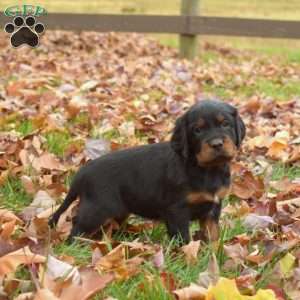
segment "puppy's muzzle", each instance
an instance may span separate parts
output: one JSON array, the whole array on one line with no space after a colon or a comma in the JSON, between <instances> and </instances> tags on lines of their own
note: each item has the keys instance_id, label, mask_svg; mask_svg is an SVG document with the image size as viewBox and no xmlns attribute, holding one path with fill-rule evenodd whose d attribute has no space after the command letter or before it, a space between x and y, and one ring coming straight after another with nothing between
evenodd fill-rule
<instances>
[{"instance_id":1,"label":"puppy's muzzle","mask_svg":"<svg viewBox=\"0 0 300 300\"><path fill-rule=\"evenodd\" d=\"M211 140L208 143L210 147L214 149L214 150L218 152L222 150L223 148L224 142L222 138L215 138Z\"/></svg>"}]
</instances>

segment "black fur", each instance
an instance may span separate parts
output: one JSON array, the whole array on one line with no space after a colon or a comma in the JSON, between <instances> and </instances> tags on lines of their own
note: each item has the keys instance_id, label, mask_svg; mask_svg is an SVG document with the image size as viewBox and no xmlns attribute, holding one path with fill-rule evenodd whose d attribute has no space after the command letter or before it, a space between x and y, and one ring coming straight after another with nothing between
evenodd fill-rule
<instances>
[{"instance_id":1,"label":"black fur","mask_svg":"<svg viewBox=\"0 0 300 300\"><path fill-rule=\"evenodd\" d=\"M77 216L74 219L70 238L83 233L90 233L100 228L106 220L111 218L122 219L132 213L148 218L162 220L166 225L170 237L181 236L185 243L189 241L189 221L211 217L218 223L222 203L207 202L199 204L189 204L186 197L190 191L202 191L214 194L221 186L230 186L230 172L229 161L224 160L206 167L200 166L195 158L195 154L200 150L203 141L225 134L231 138L238 147L245 135L245 127L235 108L223 102L206 100L194 105L181 117L177 121L171 142L160 143L142 146L110 153L92 161L81 168L75 177L65 201L52 217L49 223L52 227L56 224L60 216L76 198L81 197ZM219 111L223 113L230 125L226 130L214 122L214 117ZM205 120L207 128L195 134L194 127L200 117Z\"/></svg>"}]
</instances>

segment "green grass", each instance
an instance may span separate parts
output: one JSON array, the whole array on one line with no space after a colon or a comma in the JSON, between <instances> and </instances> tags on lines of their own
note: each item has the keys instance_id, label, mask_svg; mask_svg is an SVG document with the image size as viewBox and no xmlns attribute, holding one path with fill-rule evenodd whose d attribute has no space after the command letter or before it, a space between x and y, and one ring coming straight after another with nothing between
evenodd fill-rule
<instances>
[{"instance_id":1,"label":"green grass","mask_svg":"<svg viewBox=\"0 0 300 300\"><path fill-rule=\"evenodd\" d=\"M65 242L59 244L55 246L53 250L54 252L57 256L62 255L66 255L71 256L75 258L75 264L80 266L83 265L89 264L91 263L92 251L89 245L79 241L75 240L73 243L69 244Z\"/></svg>"},{"instance_id":2,"label":"green grass","mask_svg":"<svg viewBox=\"0 0 300 300\"><path fill-rule=\"evenodd\" d=\"M245 99L257 94L262 95L265 97L269 97L277 101L282 101L291 100L296 97L300 95L300 85L296 82L289 82L282 84L278 83L273 80L269 80L261 78L257 78L254 84L250 85L243 85L237 88L231 85L229 77L225 86L220 86L216 85L212 82L204 83L203 90L210 95L216 96L222 99L229 99L235 96L239 96Z\"/></svg>"},{"instance_id":3,"label":"green grass","mask_svg":"<svg viewBox=\"0 0 300 300\"><path fill-rule=\"evenodd\" d=\"M1 187L0 185L0 206L16 212L20 211L31 203L32 199L25 191L23 187L20 179L18 178L9 177L6 181Z\"/></svg>"},{"instance_id":4,"label":"green grass","mask_svg":"<svg viewBox=\"0 0 300 300\"><path fill-rule=\"evenodd\" d=\"M300 178L300 167L294 166L290 167L283 164L276 164L273 166L272 179L273 180L279 180L283 178L283 177L287 177L290 179Z\"/></svg>"},{"instance_id":5,"label":"green grass","mask_svg":"<svg viewBox=\"0 0 300 300\"><path fill-rule=\"evenodd\" d=\"M25 120L23 121L18 124L17 123L16 130L17 132L21 133L22 136L25 136L33 132L34 131L34 127L32 121L30 120Z\"/></svg>"},{"instance_id":6,"label":"green grass","mask_svg":"<svg viewBox=\"0 0 300 300\"><path fill-rule=\"evenodd\" d=\"M66 149L70 144L71 142L71 137L68 132L54 131L45 134L44 136L46 139L46 147L48 151L54 154L59 156L63 156Z\"/></svg>"}]
</instances>

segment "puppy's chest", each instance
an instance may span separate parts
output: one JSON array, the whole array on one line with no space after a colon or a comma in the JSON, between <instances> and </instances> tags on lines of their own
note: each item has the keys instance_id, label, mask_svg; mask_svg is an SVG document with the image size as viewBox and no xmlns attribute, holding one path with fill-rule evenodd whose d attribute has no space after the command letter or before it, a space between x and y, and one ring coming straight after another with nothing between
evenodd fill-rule
<instances>
[{"instance_id":1,"label":"puppy's chest","mask_svg":"<svg viewBox=\"0 0 300 300\"><path fill-rule=\"evenodd\" d=\"M219 204L218 203L225 197L229 194L230 190L230 186L223 186L225 185L221 186L215 190L210 191L204 190L189 190L186 194L186 200L188 204L193 205L197 205L203 203L207 203L207 202Z\"/></svg>"},{"instance_id":2,"label":"puppy's chest","mask_svg":"<svg viewBox=\"0 0 300 300\"><path fill-rule=\"evenodd\" d=\"M188 204L192 205L196 205L209 202L218 204L225 197L229 194L230 190L230 173L229 169L220 170L204 171L197 173L195 172L190 178L185 197Z\"/></svg>"}]
</instances>

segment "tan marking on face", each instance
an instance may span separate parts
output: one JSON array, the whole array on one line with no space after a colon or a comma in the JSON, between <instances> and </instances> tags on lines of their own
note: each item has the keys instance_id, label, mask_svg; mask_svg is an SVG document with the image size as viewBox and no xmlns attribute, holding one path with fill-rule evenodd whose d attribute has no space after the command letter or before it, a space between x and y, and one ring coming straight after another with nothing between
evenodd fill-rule
<instances>
[{"instance_id":1,"label":"tan marking on face","mask_svg":"<svg viewBox=\"0 0 300 300\"><path fill-rule=\"evenodd\" d=\"M217 222L213 219L211 218L207 218L203 220L199 220L199 225L200 223L201 228L204 232L204 235L207 240L212 241L210 242L217 241L219 238L219 226Z\"/></svg>"},{"instance_id":2,"label":"tan marking on face","mask_svg":"<svg viewBox=\"0 0 300 300\"><path fill-rule=\"evenodd\" d=\"M196 158L200 166L201 165L208 163L214 159L215 157L215 152L212 148L208 143L203 143L201 147L201 151L196 154Z\"/></svg>"},{"instance_id":3,"label":"tan marking on face","mask_svg":"<svg viewBox=\"0 0 300 300\"><path fill-rule=\"evenodd\" d=\"M222 114L218 114L216 117L217 121L220 123L222 123L224 120L225 119L223 115Z\"/></svg>"},{"instance_id":4,"label":"tan marking on face","mask_svg":"<svg viewBox=\"0 0 300 300\"><path fill-rule=\"evenodd\" d=\"M205 120L203 118L199 118L197 124L197 125L199 128L203 128L205 125Z\"/></svg>"},{"instance_id":5,"label":"tan marking on face","mask_svg":"<svg viewBox=\"0 0 300 300\"><path fill-rule=\"evenodd\" d=\"M234 142L227 136L226 136L224 140L223 148L225 153L226 153L227 156L232 158L235 157L235 156L237 152L237 148Z\"/></svg>"}]
</instances>

